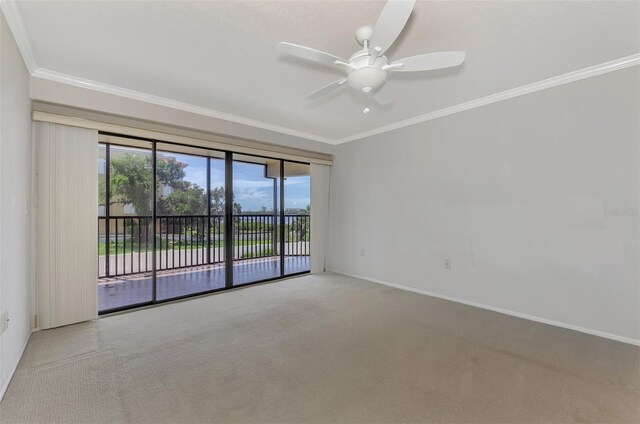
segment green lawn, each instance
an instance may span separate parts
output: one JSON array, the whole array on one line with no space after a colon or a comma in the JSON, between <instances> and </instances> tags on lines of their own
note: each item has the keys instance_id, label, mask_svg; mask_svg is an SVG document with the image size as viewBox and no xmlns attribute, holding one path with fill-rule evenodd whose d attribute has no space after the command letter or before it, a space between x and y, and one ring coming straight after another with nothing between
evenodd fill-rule
<instances>
[{"instance_id":1,"label":"green lawn","mask_svg":"<svg viewBox=\"0 0 640 424\"><path fill-rule=\"evenodd\" d=\"M192 248L196 249L205 247L205 243L194 243L184 242L180 243L176 242L175 244L169 243L169 250L183 250ZM257 240L251 241L240 241L236 240L234 244L236 246L246 246L260 244L270 244L271 240L266 240L261 243ZM134 243L133 252L139 252L152 251L152 243L150 240L148 248L143 244L139 247L137 243ZM99 255L106 255L106 243L102 242L98 245L99 251ZM224 241L216 241L212 243L211 247L221 248L225 245ZM125 246L123 242L119 241L117 246L118 254L123 253ZM116 243L111 241L109 249L109 254L115 254L116 248ZM132 249L131 243L126 243L126 252L130 253ZM162 243L162 251L167 248L166 243Z\"/></svg>"}]
</instances>

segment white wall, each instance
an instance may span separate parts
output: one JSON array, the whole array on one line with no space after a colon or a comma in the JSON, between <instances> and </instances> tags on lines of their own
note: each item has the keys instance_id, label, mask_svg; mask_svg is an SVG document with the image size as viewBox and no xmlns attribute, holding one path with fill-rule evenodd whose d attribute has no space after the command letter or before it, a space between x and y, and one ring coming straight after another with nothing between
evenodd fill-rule
<instances>
[{"instance_id":1,"label":"white wall","mask_svg":"<svg viewBox=\"0 0 640 424\"><path fill-rule=\"evenodd\" d=\"M30 205L31 165L31 121L30 117L31 103L29 96L29 74L3 15L0 20L0 282L0 312L9 311L9 328L0 337L0 396L3 394L10 377L19 360L30 333L31 325L31 278L30 247L31 209Z\"/></svg>"},{"instance_id":2,"label":"white wall","mask_svg":"<svg viewBox=\"0 0 640 424\"><path fill-rule=\"evenodd\" d=\"M640 344L639 216L640 170L640 73L636 66L342 145L336 150L331 183L331 231L328 265L330 269L552 321ZM452 260L452 270L445 270L445 258Z\"/></svg>"}]
</instances>

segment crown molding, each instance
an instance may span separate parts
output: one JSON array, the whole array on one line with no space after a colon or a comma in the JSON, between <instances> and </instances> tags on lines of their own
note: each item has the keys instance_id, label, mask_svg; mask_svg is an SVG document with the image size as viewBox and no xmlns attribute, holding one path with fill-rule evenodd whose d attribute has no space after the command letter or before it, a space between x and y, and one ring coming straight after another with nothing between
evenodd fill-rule
<instances>
[{"instance_id":1,"label":"crown molding","mask_svg":"<svg viewBox=\"0 0 640 424\"><path fill-rule=\"evenodd\" d=\"M17 44L29 73L33 73L37 68L35 57L21 16L18 10L14 0L0 0L0 8L7 22Z\"/></svg>"},{"instance_id":2,"label":"crown molding","mask_svg":"<svg viewBox=\"0 0 640 424\"><path fill-rule=\"evenodd\" d=\"M95 91L140 101L257 128L333 145L338 145L410 126L528 94L570 83L633 66L640 65L640 53L617 59L497 93L463 103L427 113L337 139L332 139L282 126L187 103L74 76L38 67L20 14L16 6L15 0L0 0L0 8L11 30L31 76Z\"/></svg>"},{"instance_id":3,"label":"crown molding","mask_svg":"<svg viewBox=\"0 0 640 424\"><path fill-rule=\"evenodd\" d=\"M376 135L425 122L457 113L488 105L524 95L570 83L633 66L640 65L640 53L618 59L557 76L511 89L442 109L430 112L407 119L348 136L334 141L336 145Z\"/></svg>"},{"instance_id":4,"label":"crown molding","mask_svg":"<svg viewBox=\"0 0 640 424\"><path fill-rule=\"evenodd\" d=\"M191 104L112 85L90 80L42 68L38 68L32 73L32 77L39 78L95 91L140 101L161 106L236 123L275 132L329 144L333 144L332 140L312 134L300 131L286 127L268 123Z\"/></svg>"},{"instance_id":5,"label":"crown molding","mask_svg":"<svg viewBox=\"0 0 640 424\"><path fill-rule=\"evenodd\" d=\"M302 138L334 145L338 145L410 126L510 99L607 73L633 66L640 65L640 53L618 59L546 79L442 109L430 112L414 117L334 140L316 135L223 112L133 90L89 80L41 68L37 68L32 74L33 77L40 78L87 89L141 101L148 103L197 114Z\"/></svg>"}]
</instances>

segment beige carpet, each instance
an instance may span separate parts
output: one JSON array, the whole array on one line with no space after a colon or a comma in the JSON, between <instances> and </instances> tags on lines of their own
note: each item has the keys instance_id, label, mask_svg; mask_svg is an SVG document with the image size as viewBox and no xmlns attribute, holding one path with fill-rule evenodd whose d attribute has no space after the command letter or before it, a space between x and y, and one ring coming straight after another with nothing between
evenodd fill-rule
<instances>
[{"instance_id":1,"label":"beige carpet","mask_svg":"<svg viewBox=\"0 0 640 424\"><path fill-rule=\"evenodd\" d=\"M239 423L384 422L560 422L565 423L640 422L640 348L341 276L307 276L129 313L63 328L34 333L0 407L0 422L50 422Z\"/></svg>"}]
</instances>

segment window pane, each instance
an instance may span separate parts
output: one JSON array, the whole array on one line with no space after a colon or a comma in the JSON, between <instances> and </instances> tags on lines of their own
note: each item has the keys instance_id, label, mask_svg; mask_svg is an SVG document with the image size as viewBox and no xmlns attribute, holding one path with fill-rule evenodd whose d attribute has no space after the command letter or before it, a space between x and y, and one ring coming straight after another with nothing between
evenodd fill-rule
<instances>
[{"instance_id":1,"label":"window pane","mask_svg":"<svg viewBox=\"0 0 640 424\"><path fill-rule=\"evenodd\" d=\"M103 227L99 241L99 273L98 292L99 310L104 311L152 301L153 288L151 279L153 234L151 217L152 191L151 143L139 143L149 148L138 148L113 145L101 145L98 164L99 180L99 209L101 205L105 215L102 221ZM106 174L107 166L110 174L108 188L106 182ZM108 207L109 219L105 218ZM107 148L109 152L107 161Z\"/></svg>"},{"instance_id":2,"label":"window pane","mask_svg":"<svg viewBox=\"0 0 640 424\"><path fill-rule=\"evenodd\" d=\"M280 161L244 155L234 155L233 168L233 217L234 251L233 284L237 285L279 277L281 273L280 267L278 230L279 226L279 211Z\"/></svg>"},{"instance_id":3,"label":"window pane","mask_svg":"<svg viewBox=\"0 0 640 424\"><path fill-rule=\"evenodd\" d=\"M221 235L224 231L224 188L225 184L224 161L224 154L204 149L157 143L157 224L156 228L157 240L157 258L156 262L157 276L157 300L163 300L223 288L225 284L224 244ZM207 201L211 197L211 208Z\"/></svg>"},{"instance_id":4,"label":"window pane","mask_svg":"<svg viewBox=\"0 0 640 424\"><path fill-rule=\"evenodd\" d=\"M285 222L284 231L285 235L284 262L284 275L310 271L310 212L311 208L310 193L310 165L297 163L285 162L284 167L284 202Z\"/></svg>"}]
</instances>

